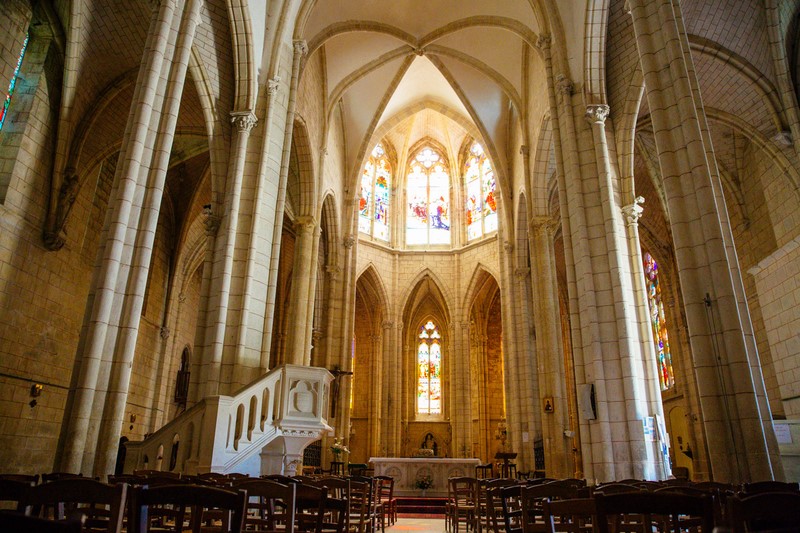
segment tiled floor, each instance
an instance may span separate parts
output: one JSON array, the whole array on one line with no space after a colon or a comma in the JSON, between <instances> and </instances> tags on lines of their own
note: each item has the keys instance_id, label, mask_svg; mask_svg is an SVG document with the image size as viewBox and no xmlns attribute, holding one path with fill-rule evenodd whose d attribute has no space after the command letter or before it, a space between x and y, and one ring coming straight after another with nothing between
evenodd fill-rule
<instances>
[{"instance_id":1,"label":"tiled floor","mask_svg":"<svg viewBox=\"0 0 800 533\"><path fill-rule=\"evenodd\" d=\"M419 533L440 533L444 532L444 517L438 517L436 518L398 518L397 522L392 526L386 529L387 532L401 532L405 531Z\"/></svg>"}]
</instances>

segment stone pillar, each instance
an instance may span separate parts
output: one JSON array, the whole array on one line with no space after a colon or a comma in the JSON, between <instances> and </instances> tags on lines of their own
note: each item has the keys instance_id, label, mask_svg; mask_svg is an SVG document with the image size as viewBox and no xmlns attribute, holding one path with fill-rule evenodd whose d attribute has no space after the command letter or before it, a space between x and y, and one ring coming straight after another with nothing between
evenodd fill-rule
<instances>
[{"instance_id":1,"label":"stone pillar","mask_svg":"<svg viewBox=\"0 0 800 533\"><path fill-rule=\"evenodd\" d=\"M203 365L201 369L201 382L204 388L203 397L227 392L233 376L232 352L228 357L224 357L225 336L230 302L232 278L241 200L241 191L247 144L250 132L257 122L256 117L249 111L231 113L231 122L235 125L229 162L228 177L220 230L215 240L215 259L212 268L211 289L208 309L206 315L206 331L199 355Z\"/></svg>"},{"instance_id":2,"label":"stone pillar","mask_svg":"<svg viewBox=\"0 0 800 533\"><path fill-rule=\"evenodd\" d=\"M135 245L132 249L132 266L124 300L124 305L111 374L103 420L100 429L97 455L94 474L101 475L113 471L118 451L118 444L127 402L130 381L152 254L177 120L193 41L200 14L200 0L188 0L181 25L169 74L169 82L158 120L157 132L150 169L141 168L139 182L145 190L141 217L138 225Z\"/></svg>"},{"instance_id":3,"label":"stone pillar","mask_svg":"<svg viewBox=\"0 0 800 533\"><path fill-rule=\"evenodd\" d=\"M628 0L631 13L664 184L683 298L713 477L717 480L736 483L783 476L752 330L715 159L679 3L673 0Z\"/></svg>"},{"instance_id":4,"label":"stone pillar","mask_svg":"<svg viewBox=\"0 0 800 533\"><path fill-rule=\"evenodd\" d=\"M309 299L313 303L313 295L309 293L313 286L311 278L316 275L315 266L313 261L314 249L314 232L317 227L315 219L311 215L297 218L295 225L297 236L296 240L289 309L289 318L290 322L287 361L292 364L303 365L310 365L310 339L308 335L308 321L314 319L309 313Z\"/></svg>"},{"instance_id":5,"label":"stone pillar","mask_svg":"<svg viewBox=\"0 0 800 533\"><path fill-rule=\"evenodd\" d=\"M569 439L564 434L570 429L568 421L569 414L565 388L565 373L561 334L556 275L553 263L554 258L553 241L555 223L550 217L535 217L530 220L528 232L532 270L536 273L531 278L533 291L534 321L536 332L536 344L539 384L539 403L537 407L542 409L541 425L545 456L545 466L548 477L568 477L572 474L570 466L571 448ZM544 411L545 401L549 401L552 410Z\"/></svg>"},{"instance_id":6,"label":"stone pillar","mask_svg":"<svg viewBox=\"0 0 800 533\"><path fill-rule=\"evenodd\" d=\"M297 94L301 67L308 50L305 40L295 40L293 44L293 50L292 71L288 97L280 170L274 219L269 268L269 284L267 288L266 313L262 348L265 352L261 362L265 370L269 360L269 351L271 346L274 322L282 230L284 214L287 182L291 151Z\"/></svg>"},{"instance_id":7,"label":"stone pillar","mask_svg":"<svg viewBox=\"0 0 800 533\"><path fill-rule=\"evenodd\" d=\"M370 365L371 369L370 404L368 410L368 452L371 456L375 456L379 455L380 445L381 392L382 386L382 363L381 359L382 335L369 335L371 346L371 360Z\"/></svg>"},{"instance_id":8,"label":"stone pillar","mask_svg":"<svg viewBox=\"0 0 800 533\"><path fill-rule=\"evenodd\" d=\"M447 345L451 355L444 360L444 364L451 369L449 373L451 380L448 389L450 393L447 412L452 430L452 454L457 457L461 456L465 445L471 454L472 430L472 407L470 369L470 337L469 324L466 320L457 325L453 324L448 329L450 336ZM415 386L412 390L416 390Z\"/></svg>"},{"instance_id":9,"label":"stone pillar","mask_svg":"<svg viewBox=\"0 0 800 533\"><path fill-rule=\"evenodd\" d=\"M78 375L63 438L64 446L60 462L62 471L107 474L108 470L98 470L95 463L98 437L105 409L107 384L111 378L111 365L117 346L119 322L124 302L126 282L119 286L120 280L127 280L132 250L131 224L136 225L142 208L136 198L144 186L142 175L147 176L147 168L142 169L142 164L152 156L153 134L161 120L157 110L164 103L161 90L166 84L164 63L174 51L174 40L169 37L180 29L182 1L164 1L154 12L143 55L115 177L115 185L109 204L108 229L104 231L104 246L87 308L91 309L85 319L80 346Z\"/></svg>"},{"instance_id":10,"label":"stone pillar","mask_svg":"<svg viewBox=\"0 0 800 533\"><path fill-rule=\"evenodd\" d=\"M380 452L382 456L393 456L392 451L395 447L394 428L399 424L399 420L395 418L394 404L398 402L398 396L400 392L398 377L400 370L395 357L394 348L397 344L394 334L395 330L393 322L387 320L382 323L382 340L381 353L383 378L381 390L381 404L384 408L381 419L381 443Z\"/></svg>"}]
</instances>

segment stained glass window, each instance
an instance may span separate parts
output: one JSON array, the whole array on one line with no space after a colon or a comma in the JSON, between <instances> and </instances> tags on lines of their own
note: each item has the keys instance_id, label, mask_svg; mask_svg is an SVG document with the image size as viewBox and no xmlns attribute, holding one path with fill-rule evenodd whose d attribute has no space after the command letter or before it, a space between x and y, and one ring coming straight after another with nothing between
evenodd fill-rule
<instances>
[{"instance_id":1,"label":"stained glass window","mask_svg":"<svg viewBox=\"0 0 800 533\"><path fill-rule=\"evenodd\" d=\"M10 81L6 97L4 101L2 110L0 113L0 130L2 130L7 114L11 99L13 95L23 59L25 53L29 42L29 34L26 34L17 62L15 69Z\"/></svg>"},{"instance_id":2,"label":"stained glass window","mask_svg":"<svg viewBox=\"0 0 800 533\"><path fill-rule=\"evenodd\" d=\"M658 264L649 253L644 253L644 265L648 296L650 319L654 337L661 390L669 390L674 384L674 377L666 325L665 315L658 275Z\"/></svg>"},{"instance_id":3,"label":"stained glass window","mask_svg":"<svg viewBox=\"0 0 800 533\"><path fill-rule=\"evenodd\" d=\"M424 325L420 329L417 353L418 378L417 385L417 412L421 414L441 414L442 408L441 363L442 358L441 345L441 336L436 326L431 320Z\"/></svg>"},{"instance_id":4,"label":"stained glass window","mask_svg":"<svg viewBox=\"0 0 800 533\"><path fill-rule=\"evenodd\" d=\"M450 178L448 168L442 156L429 147L425 147L410 161L407 178L407 197L408 207L406 215L406 244L411 245L440 244L450 244L450 196L449 192Z\"/></svg>"},{"instance_id":5,"label":"stained glass window","mask_svg":"<svg viewBox=\"0 0 800 533\"><path fill-rule=\"evenodd\" d=\"M377 238L385 241L389 241L389 194L392 176L391 167L383 146L379 143L374 148L365 166L361 179L361 191L359 201L359 232L370 234Z\"/></svg>"},{"instance_id":6,"label":"stained glass window","mask_svg":"<svg viewBox=\"0 0 800 533\"><path fill-rule=\"evenodd\" d=\"M473 240L486 234L497 230L497 208L495 198L495 180L493 168L481 145L476 142L472 146L465 167L464 177L466 184L466 204L465 209L468 240Z\"/></svg>"}]
</instances>

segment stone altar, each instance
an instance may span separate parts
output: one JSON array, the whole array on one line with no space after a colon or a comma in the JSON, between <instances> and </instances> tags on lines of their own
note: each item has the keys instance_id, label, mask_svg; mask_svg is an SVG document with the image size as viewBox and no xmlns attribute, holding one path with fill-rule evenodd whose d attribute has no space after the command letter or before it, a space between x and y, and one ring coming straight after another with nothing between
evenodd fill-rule
<instances>
[{"instance_id":1,"label":"stone altar","mask_svg":"<svg viewBox=\"0 0 800 533\"><path fill-rule=\"evenodd\" d=\"M374 475L386 475L394 478L394 496L420 496L422 491L414 486L415 481L418 475L430 475L434 484L426 491L426 496L435 497L448 497L448 478L459 476L475 477L475 467L480 464L480 460L476 458L402 458L374 457L369 460L374 469Z\"/></svg>"}]
</instances>

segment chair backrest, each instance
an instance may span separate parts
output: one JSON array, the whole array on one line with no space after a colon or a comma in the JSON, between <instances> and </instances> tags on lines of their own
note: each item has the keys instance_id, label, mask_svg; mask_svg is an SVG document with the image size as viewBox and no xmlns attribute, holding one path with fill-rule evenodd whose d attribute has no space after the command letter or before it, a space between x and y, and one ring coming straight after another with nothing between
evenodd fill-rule
<instances>
[{"instance_id":1,"label":"chair backrest","mask_svg":"<svg viewBox=\"0 0 800 533\"><path fill-rule=\"evenodd\" d=\"M349 479L350 487L349 512L349 529L360 532L364 532L368 529L370 504L371 484L368 482Z\"/></svg>"},{"instance_id":2,"label":"chair backrest","mask_svg":"<svg viewBox=\"0 0 800 533\"><path fill-rule=\"evenodd\" d=\"M763 492L758 494L733 496L728 499L728 518L734 531L796 531L800 522L800 492Z\"/></svg>"},{"instance_id":3,"label":"chair backrest","mask_svg":"<svg viewBox=\"0 0 800 533\"><path fill-rule=\"evenodd\" d=\"M221 525L217 531L228 533L242 533L247 494L245 490L234 491L214 487L186 484L152 486L132 489L128 533L148 533L153 526L160 527L159 531L187 532L200 533L203 527L204 520L211 518L221 520ZM171 525L164 521L159 524L153 523L163 517L170 517Z\"/></svg>"},{"instance_id":4,"label":"chair backrest","mask_svg":"<svg viewBox=\"0 0 800 533\"><path fill-rule=\"evenodd\" d=\"M105 531L109 533L117 533L121 531L129 486L123 483L112 485L86 478L73 477L53 481L29 488L26 492L23 504L28 508L28 512L38 517L56 520L62 520L74 513L79 512L86 516L85 526L94 531Z\"/></svg>"},{"instance_id":5,"label":"chair backrest","mask_svg":"<svg viewBox=\"0 0 800 533\"><path fill-rule=\"evenodd\" d=\"M504 525L506 533L521 533L523 530L521 501L521 492L522 486L518 484L514 484L499 489L499 494Z\"/></svg>"},{"instance_id":6,"label":"chair backrest","mask_svg":"<svg viewBox=\"0 0 800 533\"><path fill-rule=\"evenodd\" d=\"M379 501L384 502L391 501L394 496L394 478L390 476L381 476L383 475L374 477L378 485L377 490L377 494Z\"/></svg>"},{"instance_id":7,"label":"chair backrest","mask_svg":"<svg viewBox=\"0 0 800 533\"><path fill-rule=\"evenodd\" d=\"M298 484L302 482L298 479L280 474L271 474L269 475L261 476L261 479L265 479L278 482L284 484L289 484L291 483Z\"/></svg>"},{"instance_id":8,"label":"chair backrest","mask_svg":"<svg viewBox=\"0 0 800 533\"><path fill-rule=\"evenodd\" d=\"M34 484L31 482L19 481L8 479L0 479L0 503L6 509L14 509L20 511L24 508L22 502L26 493Z\"/></svg>"},{"instance_id":9,"label":"chair backrest","mask_svg":"<svg viewBox=\"0 0 800 533\"><path fill-rule=\"evenodd\" d=\"M714 513L712 499L709 495L696 496L670 493L639 492L607 495L601 493L593 495L597 506L596 532L603 533L620 530L619 524L631 525L631 530L650 531L682 531L690 528L695 532L710 533L714 527Z\"/></svg>"},{"instance_id":10,"label":"chair backrest","mask_svg":"<svg viewBox=\"0 0 800 533\"><path fill-rule=\"evenodd\" d=\"M545 530L545 523L543 505L544 500L554 500L573 499L580 496L589 497L588 490L580 486L576 483L555 481L550 483L520 487L520 503L523 531L528 532Z\"/></svg>"},{"instance_id":11,"label":"chair backrest","mask_svg":"<svg viewBox=\"0 0 800 533\"><path fill-rule=\"evenodd\" d=\"M764 492L796 492L800 491L800 487L797 482L789 482L773 481L761 481L749 483L745 483L742 487L742 492L745 494L756 494Z\"/></svg>"},{"instance_id":12,"label":"chair backrest","mask_svg":"<svg viewBox=\"0 0 800 533\"><path fill-rule=\"evenodd\" d=\"M78 474L63 472L52 472L50 473L44 473L41 477L42 483L65 479L80 478L85 477L79 473Z\"/></svg>"},{"instance_id":13,"label":"chair backrest","mask_svg":"<svg viewBox=\"0 0 800 533\"><path fill-rule=\"evenodd\" d=\"M552 501L545 500L542 505L545 526L545 530L554 533L558 532L577 533L582 533L593 530L592 526L596 519L596 501L592 498L578 498Z\"/></svg>"},{"instance_id":14,"label":"chair backrest","mask_svg":"<svg viewBox=\"0 0 800 533\"><path fill-rule=\"evenodd\" d=\"M177 480L181 478L181 474L175 472L155 470L149 469L151 470L138 470L133 472L134 476L145 477L153 477L166 478L170 479Z\"/></svg>"},{"instance_id":15,"label":"chair backrest","mask_svg":"<svg viewBox=\"0 0 800 533\"><path fill-rule=\"evenodd\" d=\"M631 484L619 483L609 483L593 488L593 494L602 494L607 495L623 493L633 493L642 492L647 490Z\"/></svg>"},{"instance_id":16,"label":"chair backrest","mask_svg":"<svg viewBox=\"0 0 800 533\"><path fill-rule=\"evenodd\" d=\"M4 511L0 511L0 531L7 532L42 533L81 533L84 531L83 526L83 517L72 518L64 521L54 521L13 512Z\"/></svg>"},{"instance_id":17,"label":"chair backrest","mask_svg":"<svg viewBox=\"0 0 800 533\"><path fill-rule=\"evenodd\" d=\"M270 480L245 478L235 482L234 488L246 490L248 500L245 521L245 530L254 532L279 531L290 533L295 532L296 484L292 483L286 485Z\"/></svg>"},{"instance_id":18,"label":"chair backrest","mask_svg":"<svg viewBox=\"0 0 800 533\"><path fill-rule=\"evenodd\" d=\"M24 474L0 474L0 480L6 480L22 482L26 483L29 485L35 485L38 483L40 475L36 474L32 475Z\"/></svg>"},{"instance_id":19,"label":"chair backrest","mask_svg":"<svg viewBox=\"0 0 800 533\"><path fill-rule=\"evenodd\" d=\"M296 484L296 530L300 532L312 532L319 533L323 531L325 510L328 490L323 487L316 487L305 484Z\"/></svg>"},{"instance_id":20,"label":"chair backrest","mask_svg":"<svg viewBox=\"0 0 800 533\"><path fill-rule=\"evenodd\" d=\"M480 464L475 467L476 473L476 478L481 479L490 479L494 477L493 466L491 462L486 464Z\"/></svg>"}]
</instances>

